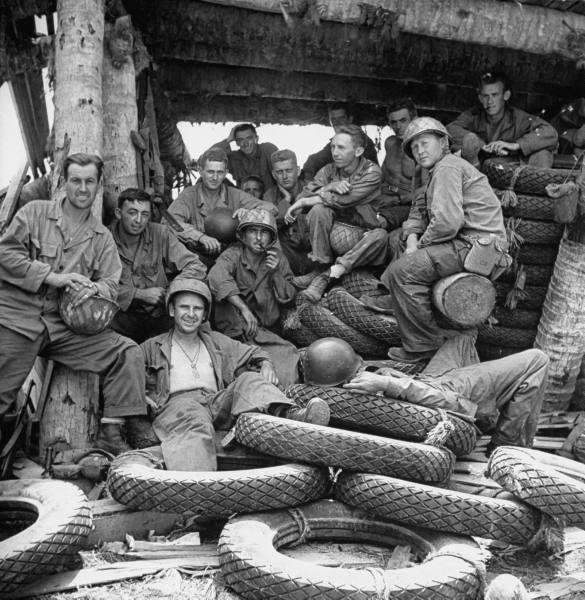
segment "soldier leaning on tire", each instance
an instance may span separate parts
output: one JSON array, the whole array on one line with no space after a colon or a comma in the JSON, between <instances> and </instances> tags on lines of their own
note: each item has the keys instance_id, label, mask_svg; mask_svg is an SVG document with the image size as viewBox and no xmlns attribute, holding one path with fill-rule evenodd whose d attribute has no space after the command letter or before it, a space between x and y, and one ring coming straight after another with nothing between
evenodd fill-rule
<instances>
[{"instance_id":1,"label":"soldier leaning on tire","mask_svg":"<svg viewBox=\"0 0 585 600\"><path fill-rule=\"evenodd\" d=\"M276 387L278 381L269 355L256 346L245 345L209 328L207 321L212 305L211 292L205 283L194 279L176 278L169 286L166 303L170 315L174 320L174 329L142 343L147 381L147 393L152 405L154 433L160 441L165 465L168 470L197 471L217 471L214 428L227 429L233 426L238 416L246 412L269 412L273 415L327 426L329 419L329 408L326 402L318 398L311 399L304 409L299 408Z\"/></svg>"},{"instance_id":2,"label":"soldier leaning on tire","mask_svg":"<svg viewBox=\"0 0 585 600\"><path fill-rule=\"evenodd\" d=\"M71 155L63 163L66 197L59 202L32 201L18 211L6 232L0 239L0 408L0 421L13 403L37 355L45 356L71 368L102 374L103 380L104 408L97 445L115 454L129 449L121 437L121 429L126 417L144 415L147 411L144 395L144 372L139 348L134 342L108 329L91 336L74 333L65 325L58 308L59 294L66 290L72 293L72 308L98 295L115 301L122 268L116 246L109 231L91 213L102 172L103 163L99 157L80 153Z\"/></svg>"},{"instance_id":3,"label":"soldier leaning on tire","mask_svg":"<svg viewBox=\"0 0 585 600\"><path fill-rule=\"evenodd\" d=\"M489 456L496 447L504 445L531 447L543 401L544 386L549 360L545 353L538 349L531 349L500 359L480 363L475 348L475 336L463 334L450 339L443 345L420 375L413 377L396 372L392 375L382 375L365 371L360 373L343 387L357 392L378 393L417 404L453 411L475 419L480 429L485 433L492 432L492 438L485 453Z\"/></svg>"}]
</instances>

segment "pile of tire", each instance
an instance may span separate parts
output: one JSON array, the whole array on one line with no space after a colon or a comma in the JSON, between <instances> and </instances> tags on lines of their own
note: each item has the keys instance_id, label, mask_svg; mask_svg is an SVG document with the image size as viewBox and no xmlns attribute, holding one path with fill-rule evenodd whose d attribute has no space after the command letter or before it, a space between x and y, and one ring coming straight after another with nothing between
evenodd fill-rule
<instances>
[{"instance_id":1,"label":"pile of tire","mask_svg":"<svg viewBox=\"0 0 585 600\"><path fill-rule=\"evenodd\" d=\"M381 315L366 308L360 300L361 296L366 294L373 295L381 293L378 289L379 280L368 270L356 270L342 277L339 285L331 289L319 303L303 302L283 318L283 335L299 347L304 347L323 337L336 337L348 342L359 355L366 359L377 359L386 357L389 347L401 345L396 320L392 317Z\"/></svg>"},{"instance_id":2,"label":"pile of tire","mask_svg":"<svg viewBox=\"0 0 585 600\"><path fill-rule=\"evenodd\" d=\"M477 346L480 357L485 360L499 358L532 347L563 231L564 226L554 221L554 200L547 196L545 188L549 183L561 183L567 179L574 178L574 173L566 169L543 169L507 162L500 159L490 159L484 162L483 169L496 193L502 202L507 228L517 236L518 245L510 251L515 258L513 268L499 278L495 283L497 294L496 306L493 315L498 323L480 326Z\"/></svg>"}]
</instances>

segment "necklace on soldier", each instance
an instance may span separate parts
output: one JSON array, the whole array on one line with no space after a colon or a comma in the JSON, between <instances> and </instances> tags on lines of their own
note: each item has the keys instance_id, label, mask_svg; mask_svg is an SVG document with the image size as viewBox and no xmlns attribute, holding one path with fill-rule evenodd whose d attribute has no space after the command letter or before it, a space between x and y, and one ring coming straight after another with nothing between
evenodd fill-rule
<instances>
[{"instance_id":1,"label":"necklace on soldier","mask_svg":"<svg viewBox=\"0 0 585 600\"><path fill-rule=\"evenodd\" d=\"M181 343L173 335L173 341L177 344L179 348L188 360L194 375L196 378L200 377L196 366L201 350L201 340L198 338L197 349L192 359Z\"/></svg>"}]
</instances>

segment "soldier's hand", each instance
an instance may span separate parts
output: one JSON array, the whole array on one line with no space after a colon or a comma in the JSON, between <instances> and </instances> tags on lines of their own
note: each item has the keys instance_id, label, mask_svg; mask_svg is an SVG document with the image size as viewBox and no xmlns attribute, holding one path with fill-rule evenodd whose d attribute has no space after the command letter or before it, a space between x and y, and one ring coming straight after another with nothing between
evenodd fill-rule
<instances>
[{"instance_id":1,"label":"soldier's hand","mask_svg":"<svg viewBox=\"0 0 585 600\"><path fill-rule=\"evenodd\" d=\"M68 288L72 290L77 290L83 287L88 287L93 286L93 282L85 276L78 273L66 273L62 274L54 273L49 273L45 279L44 283L53 287L60 288Z\"/></svg>"},{"instance_id":2,"label":"soldier's hand","mask_svg":"<svg viewBox=\"0 0 585 600\"><path fill-rule=\"evenodd\" d=\"M268 250L266 253L266 257L265 262L266 266L269 271L276 271L280 263L280 258L278 254L275 250Z\"/></svg>"},{"instance_id":3,"label":"soldier's hand","mask_svg":"<svg viewBox=\"0 0 585 600\"><path fill-rule=\"evenodd\" d=\"M87 280L89 284L85 285L81 285L76 288L70 287L66 288L72 292L71 302L71 306L74 308L78 306L84 302L88 299L98 294L98 289L97 285L89 280Z\"/></svg>"},{"instance_id":4,"label":"soldier's hand","mask_svg":"<svg viewBox=\"0 0 585 600\"><path fill-rule=\"evenodd\" d=\"M350 192L352 188L351 184L347 181L343 180L344 181L335 181L330 183L326 186L328 191L334 192L338 194L346 194Z\"/></svg>"},{"instance_id":5,"label":"soldier's hand","mask_svg":"<svg viewBox=\"0 0 585 600\"><path fill-rule=\"evenodd\" d=\"M277 386L279 385L279 380L274 369L273 365L268 361L264 361L261 366L260 374L267 382Z\"/></svg>"},{"instance_id":6,"label":"soldier's hand","mask_svg":"<svg viewBox=\"0 0 585 600\"><path fill-rule=\"evenodd\" d=\"M350 381L344 384L343 387L352 391L364 393L376 393L380 391L384 391L386 389L387 379L388 376L381 375L367 371L363 371L356 376Z\"/></svg>"},{"instance_id":7,"label":"soldier's hand","mask_svg":"<svg viewBox=\"0 0 585 600\"><path fill-rule=\"evenodd\" d=\"M199 242L204 248L207 253L212 255L217 254L221 251L221 245L219 241L215 238L210 236L204 235L199 239Z\"/></svg>"},{"instance_id":8,"label":"soldier's hand","mask_svg":"<svg viewBox=\"0 0 585 600\"><path fill-rule=\"evenodd\" d=\"M245 331L246 335L252 338L256 335L258 327L258 320L249 308L246 308L241 311L242 318L244 319L245 325Z\"/></svg>"},{"instance_id":9,"label":"soldier's hand","mask_svg":"<svg viewBox=\"0 0 585 600\"><path fill-rule=\"evenodd\" d=\"M166 290L162 287L153 287L149 288L141 289L136 290L136 299L143 303L147 305L154 306L158 305L163 303L164 301Z\"/></svg>"}]
</instances>

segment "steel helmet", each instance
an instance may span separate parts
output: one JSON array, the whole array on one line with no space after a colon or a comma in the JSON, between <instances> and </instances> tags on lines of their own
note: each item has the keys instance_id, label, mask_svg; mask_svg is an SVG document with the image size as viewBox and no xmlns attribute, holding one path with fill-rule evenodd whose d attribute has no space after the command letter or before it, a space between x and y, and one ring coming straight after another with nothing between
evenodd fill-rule
<instances>
[{"instance_id":1,"label":"steel helmet","mask_svg":"<svg viewBox=\"0 0 585 600\"><path fill-rule=\"evenodd\" d=\"M167 311L172 297L178 293L184 292L188 292L199 295L205 300L207 307L206 313L204 319L208 319L211 310L212 298L209 288L203 281L191 278L177 277L170 284L166 295L165 304Z\"/></svg>"},{"instance_id":2,"label":"steel helmet","mask_svg":"<svg viewBox=\"0 0 585 600\"><path fill-rule=\"evenodd\" d=\"M407 127L405 131L403 140L402 147L406 155L413 159L413 156L411 150L411 144L415 137L423 133L433 133L442 137L446 137L450 140L450 136L445 126L439 121L431 117L420 117L412 120Z\"/></svg>"},{"instance_id":3,"label":"steel helmet","mask_svg":"<svg viewBox=\"0 0 585 600\"><path fill-rule=\"evenodd\" d=\"M59 312L62 319L69 329L78 334L86 334L86 335L99 333L107 328L110 324L119 308L116 302L102 296L96 295L90 297L74 308L72 302L74 295L72 291L66 289L60 294L59 303Z\"/></svg>"},{"instance_id":4,"label":"steel helmet","mask_svg":"<svg viewBox=\"0 0 585 600\"><path fill-rule=\"evenodd\" d=\"M237 234L239 238L240 235L247 226L259 226L271 232L272 236L272 244L277 240L277 227L275 218L272 213L264 209L256 208L243 211L240 216L239 223L237 227Z\"/></svg>"},{"instance_id":5,"label":"steel helmet","mask_svg":"<svg viewBox=\"0 0 585 600\"><path fill-rule=\"evenodd\" d=\"M363 363L361 359L349 344L343 340L335 337L326 337L312 343L301 355L301 364L305 382L313 385L330 386L339 385L351 379L356 373Z\"/></svg>"},{"instance_id":6,"label":"steel helmet","mask_svg":"<svg viewBox=\"0 0 585 600\"><path fill-rule=\"evenodd\" d=\"M221 243L225 244L229 244L235 241L236 237L236 231L238 224L238 220L232 217L233 210L227 207L216 207L205 217L204 224L204 230L205 234L216 239Z\"/></svg>"}]
</instances>

